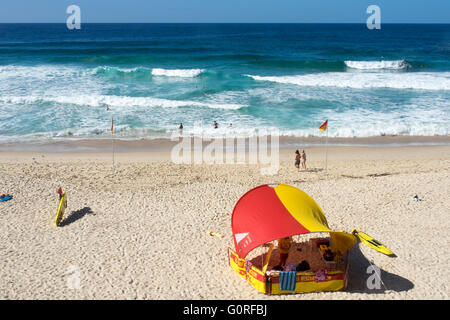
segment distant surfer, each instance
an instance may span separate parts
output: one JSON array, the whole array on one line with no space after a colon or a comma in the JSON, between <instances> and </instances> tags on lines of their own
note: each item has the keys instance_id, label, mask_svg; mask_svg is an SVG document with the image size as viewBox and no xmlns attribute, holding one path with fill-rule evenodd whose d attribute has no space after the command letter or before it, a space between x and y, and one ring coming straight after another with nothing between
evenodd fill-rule
<instances>
[{"instance_id":1,"label":"distant surfer","mask_svg":"<svg viewBox=\"0 0 450 320\"><path fill-rule=\"evenodd\" d=\"M217 129L218 128L218 124L215 120L213 124L214 129Z\"/></svg>"},{"instance_id":2,"label":"distant surfer","mask_svg":"<svg viewBox=\"0 0 450 320\"><path fill-rule=\"evenodd\" d=\"M232 128L232 124L231 122L228 126L228 128Z\"/></svg>"},{"instance_id":3,"label":"distant surfer","mask_svg":"<svg viewBox=\"0 0 450 320\"><path fill-rule=\"evenodd\" d=\"M107 105L105 109L107 111L109 111L110 109Z\"/></svg>"}]
</instances>

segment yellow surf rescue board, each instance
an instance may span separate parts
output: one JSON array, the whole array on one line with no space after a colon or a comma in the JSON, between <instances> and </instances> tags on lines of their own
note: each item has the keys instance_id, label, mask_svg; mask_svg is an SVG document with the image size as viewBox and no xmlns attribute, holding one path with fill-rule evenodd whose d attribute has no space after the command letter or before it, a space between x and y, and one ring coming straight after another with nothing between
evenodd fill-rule
<instances>
[{"instance_id":1,"label":"yellow surf rescue board","mask_svg":"<svg viewBox=\"0 0 450 320\"><path fill-rule=\"evenodd\" d=\"M59 226L62 220L64 212L67 207L67 196L65 191L60 197L58 209L55 221L56 226Z\"/></svg>"},{"instance_id":2,"label":"yellow surf rescue board","mask_svg":"<svg viewBox=\"0 0 450 320\"><path fill-rule=\"evenodd\" d=\"M389 256L395 256L395 254L385 246L381 243L370 236L362 232L355 229L352 229L352 234L358 237L361 241L362 242L373 249L379 252Z\"/></svg>"}]
</instances>

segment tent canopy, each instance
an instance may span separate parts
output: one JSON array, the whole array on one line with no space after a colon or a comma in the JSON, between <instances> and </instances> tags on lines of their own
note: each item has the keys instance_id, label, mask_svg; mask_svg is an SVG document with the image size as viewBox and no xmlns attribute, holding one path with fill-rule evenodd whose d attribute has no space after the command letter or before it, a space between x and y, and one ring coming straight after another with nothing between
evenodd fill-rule
<instances>
[{"instance_id":1,"label":"tent canopy","mask_svg":"<svg viewBox=\"0 0 450 320\"><path fill-rule=\"evenodd\" d=\"M235 206L232 216L232 229L236 251L241 258L245 258L250 251L263 244L280 238L314 232L328 232L331 236L333 249L343 254L349 250L356 242L356 237L351 234L331 230L321 209L313 199L300 189L287 185L281 184L275 187L264 185L254 188L241 197Z\"/></svg>"}]
</instances>

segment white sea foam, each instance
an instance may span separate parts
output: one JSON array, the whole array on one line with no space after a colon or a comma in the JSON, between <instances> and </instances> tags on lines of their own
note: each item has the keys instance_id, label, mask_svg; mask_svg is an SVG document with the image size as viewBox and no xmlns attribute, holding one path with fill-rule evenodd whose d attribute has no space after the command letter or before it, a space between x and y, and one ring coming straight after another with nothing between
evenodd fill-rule
<instances>
[{"instance_id":1,"label":"white sea foam","mask_svg":"<svg viewBox=\"0 0 450 320\"><path fill-rule=\"evenodd\" d=\"M346 66L350 68L362 70L375 70L380 69L397 70L404 69L409 67L409 64L404 60L394 60L388 61L390 60L372 61L355 61L347 60L349 61L345 61Z\"/></svg>"},{"instance_id":2,"label":"white sea foam","mask_svg":"<svg viewBox=\"0 0 450 320\"><path fill-rule=\"evenodd\" d=\"M288 76L268 76L246 75L258 81L267 81L286 84L292 84L301 86L324 87L354 88L357 89L380 88L406 89L429 90L450 90L450 72L435 72L387 73L375 73L332 72L328 73L319 73L302 75Z\"/></svg>"},{"instance_id":3,"label":"white sea foam","mask_svg":"<svg viewBox=\"0 0 450 320\"><path fill-rule=\"evenodd\" d=\"M273 85L269 82L257 87L238 90L221 91L201 96L191 95L192 86L173 87L170 92L172 99L148 97L131 97L127 91L117 90L117 84L101 77L95 76L95 72L120 73L142 72L150 75L152 69L142 67L132 68L101 67L88 69L75 66L42 65L38 66L0 66L0 109L4 117L0 120L2 132L7 134L0 135L0 140L8 139L16 135L20 139L26 137L62 138L69 137L99 137L108 135L108 114L102 113L104 105L112 105L119 136L128 138L153 137L169 137L168 131L177 128L177 123L182 121L185 126L184 134L195 133L192 124L201 119L206 119L205 130L208 137L232 132L239 136L258 135L256 128L269 128L278 125L281 135L300 136L304 137L321 135L317 127L326 118L330 119L329 137L361 137L387 135L418 135L429 136L450 134L450 106L448 97L450 88L450 72L403 72L351 70L345 72L321 73L293 76L267 77L249 76L256 80L290 84L296 85ZM393 99L399 92L387 92L387 96L368 90L342 90L338 88L386 88L431 90L418 92L400 92L409 99ZM294 131L292 124L285 126L284 106L293 111L292 118L304 112L304 118ZM141 93L150 92L148 81L137 82L133 89ZM219 129L212 129L211 120L217 120L220 125ZM248 112L234 112L238 109L252 105ZM308 109L310 105L319 105L313 113ZM154 77L159 82L169 81L161 77ZM139 124L134 123L130 118L139 118ZM222 109L212 113L208 108ZM232 128L227 128L229 122L234 124ZM366 108L355 109L359 104ZM118 95L106 95L109 91Z\"/></svg>"},{"instance_id":4,"label":"white sea foam","mask_svg":"<svg viewBox=\"0 0 450 320\"><path fill-rule=\"evenodd\" d=\"M196 77L205 71L204 69L169 69L155 68L153 69L152 70L152 75L157 76L178 77L186 77L191 78Z\"/></svg>"},{"instance_id":5,"label":"white sea foam","mask_svg":"<svg viewBox=\"0 0 450 320\"><path fill-rule=\"evenodd\" d=\"M78 67L59 65L43 65L31 66L9 65L4 66L0 66L0 79L15 78L27 78L31 77L41 79L52 77L63 77L86 76L110 72L125 73L148 72L155 76L191 78L196 77L207 70L203 69L168 69L156 68L150 69L145 67L123 68L107 66L100 66L89 69L82 69Z\"/></svg>"},{"instance_id":6,"label":"white sea foam","mask_svg":"<svg viewBox=\"0 0 450 320\"><path fill-rule=\"evenodd\" d=\"M4 66L0 66L0 80L9 80L12 78L20 78L24 80L31 78L42 79L42 80L46 79L68 77L74 77L86 74L82 69L74 67L63 66L57 65L43 65L31 66L9 65Z\"/></svg>"},{"instance_id":7,"label":"white sea foam","mask_svg":"<svg viewBox=\"0 0 450 320\"><path fill-rule=\"evenodd\" d=\"M436 99L431 106L428 98L417 98L411 100L410 103L399 109L388 112L381 110L374 110L363 108L350 109L343 111L335 109L326 109L317 117L313 119L317 127L293 130L284 130L283 135L304 137L321 135L318 126L322 123L323 119L329 119L329 136L345 138L391 135L422 136L450 135L449 104L445 99Z\"/></svg>"},{"instance_id":8,"label":"white sea foam","mask_svg":"<svg viewBox=\"0 0 450 320\"><path fill-rule=\"evenodd\" d=\"M81 95L77 96L0 96L0 102L4 103L21 104L30 104L40 102L53 102L61 104L69 104L94 107L102 107L106 105L114 107L150 107L173 108L188 106L194 106L221 109L230 109L234 110L246 107L246 105L239 104L225 103L204 102L184 100L173 100L150 97L109 96L105 95L94 96Z\"/></svg>"}]
</instances>

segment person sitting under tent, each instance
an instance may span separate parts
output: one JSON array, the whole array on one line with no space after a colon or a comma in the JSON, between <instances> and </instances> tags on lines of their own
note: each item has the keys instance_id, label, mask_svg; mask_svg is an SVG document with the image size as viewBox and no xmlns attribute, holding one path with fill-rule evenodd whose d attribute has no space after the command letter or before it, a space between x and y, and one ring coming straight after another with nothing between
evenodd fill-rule
<instances>
[{"instance_id":1,"label":"person sitting under tent","mask_svg":"<svg viewBox=\"0 0 450 320\"><path fill-rule=\"evenodd\" d=\"M289 254L289 250L291 245L291 237L286 237L278 240L278 245L280 253L280 261L279 265L284 268Z\"/></svg>"}]
</instances>

